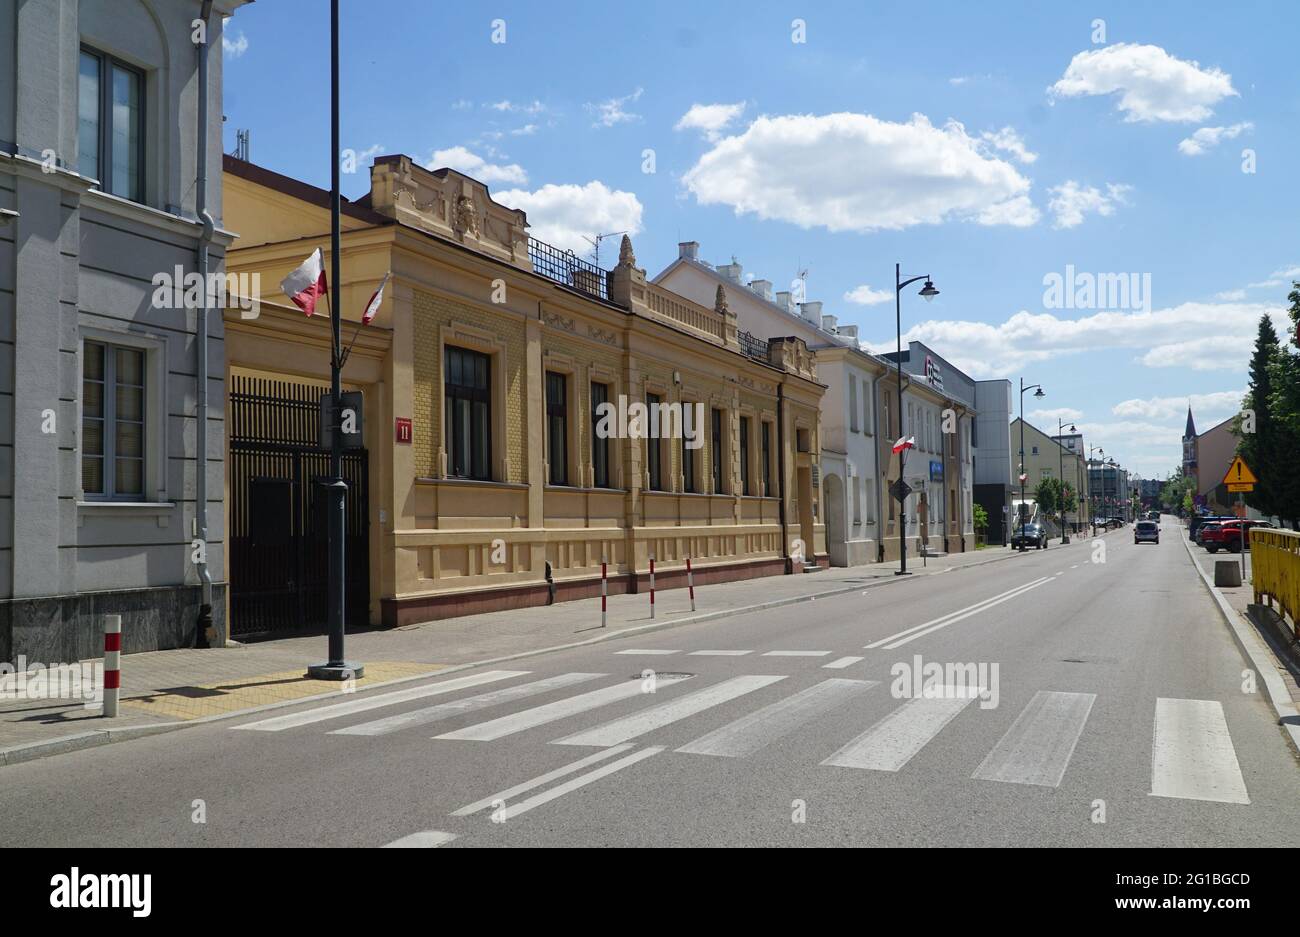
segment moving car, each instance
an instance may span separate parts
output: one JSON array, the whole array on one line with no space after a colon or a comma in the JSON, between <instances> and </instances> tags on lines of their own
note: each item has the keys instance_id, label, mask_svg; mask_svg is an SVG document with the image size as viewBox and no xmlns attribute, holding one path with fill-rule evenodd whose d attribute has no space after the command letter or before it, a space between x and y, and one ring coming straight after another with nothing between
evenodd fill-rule
<instances>
[{"instance_id":1,"label":"moving car","mask_svg":"<svg viewBox=\"0 0 1300 937\"><path fill-rule=\"evenodd\" d=\"M1135 525L1134 532L1134 543L1147 542L1159 543L1159 523L1149 520L1144 520L1139 522Z\"/></svg>"},{"instance_id":2,"label":"moving car","mask_svg":"<svg viewBox=\"0 0 1300 937\"><path fill-rule=\"evenodd\" d=\"M1023 544L1027 547L1032 546L1037 549L1043 549L1047 547L1047 533L1041 525L1034 523L1028 523L1021 526L1011 539L1012 548L1018 548Z\"/></svg>"}]
</instances>

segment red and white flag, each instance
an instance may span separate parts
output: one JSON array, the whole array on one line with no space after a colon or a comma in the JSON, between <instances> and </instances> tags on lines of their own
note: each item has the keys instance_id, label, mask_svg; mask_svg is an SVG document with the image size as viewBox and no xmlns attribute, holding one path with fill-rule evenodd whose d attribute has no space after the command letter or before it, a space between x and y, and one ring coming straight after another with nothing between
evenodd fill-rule
<instances>
[{"instance_id":1,"label":"red and white flag","mask_svg":"<svg viewBox=\"0 0 1300 937\"><path fill-rule=\"evenodd\" d=\"M282 281L281 288L293 303L303 310L308 317L313 316L318 297L328 293L328 289L321 248L317 248L305 261Z\"/></svg>"},{"instance_id":2,"label":"red and white flag","mask_svg":"<svg viewBox=\"0 0 1300 937\"><path fill-rule=\"evenodd\" d=\"M362 323L368 325L377 313L382 302L384 288L391 275L391 271L386 273L378 288L372 296L369 301L362 316Z\"/></svg>"},{"instance_id":3,"label":"red and white flag","mask_svg":"<svg viewBox=\"0 0 1300 937\"><path fill-rule=\"evenodd\" d=\"M915 436L908 436L899 438L893 445L892 452L898 453L906 449L914 448L915 444Z\"/></svg>"}]
</instances>

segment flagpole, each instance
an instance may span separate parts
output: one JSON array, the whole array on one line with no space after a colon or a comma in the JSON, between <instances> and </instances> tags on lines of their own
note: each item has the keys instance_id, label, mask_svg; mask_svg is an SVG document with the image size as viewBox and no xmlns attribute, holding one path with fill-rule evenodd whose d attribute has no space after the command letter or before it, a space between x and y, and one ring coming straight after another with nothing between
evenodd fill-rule
<instances>
[{"instance_id":1,"label":"flagpole","mask_svg":"<svg viewBox=\"0 0 1300 937\"><path fill-rule=\"evenodd\" d=\"M344 655L346 597L345 592L345 516L347 485L341 473L342 437L339 416L341 409L341 369L342 365L341 310L329 296L329 292L340 289L340 228L339 35L339 0L331 0L330 26L331 34L330 62L331 178L331 275L326 294L331 319L331 392L328 418L330 430L330 477L325 485L328 511L328 538L329 574L327 590L328 625L328 662L308 667L307 677L339 681L360 678L363 674L363 666L346 662Z\"/></svg>"}]
</instances>

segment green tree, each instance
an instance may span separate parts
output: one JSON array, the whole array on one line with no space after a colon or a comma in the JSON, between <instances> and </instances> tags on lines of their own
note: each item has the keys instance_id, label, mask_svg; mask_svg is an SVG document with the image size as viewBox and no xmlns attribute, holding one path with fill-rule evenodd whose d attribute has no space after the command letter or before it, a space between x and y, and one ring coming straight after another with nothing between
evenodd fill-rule
<instances>
[{"instance_id":1,"label":"green tree","mask_svg":"<svg viewBox=\"0 0 1300 937\"><path fill-rule=\"evenodd\" d=\"M1177 513L1181 512L1190 513L1191 509L1190 505L1193 486L1193 479L1182 474L1180 467L1170 477L1162 487L1160 494L1160 502L1168 511Z\"/></svg>"},{"instance_id":2,"label":"green tree","mask_svg":"<svg viewBox=\"0 0 1300 937\"><path fill-rule=\"evenodd\" d=\"M977 532L981 532L986 531L988 524L988 515L986 510L980 503L973 503L973 526Z\"/></svg>"},{"instance_id":3,"label":"green tree","mask_svg":"<svg viewBox=\"0 0 1300 937\"><path fill-rule=\"evenodd\" d=\"M1273 379L1286 352L1280 346L1277 334L1268 315L1264 314L1260 318L1255 348L1249 367L1250 383L1243 404L1244 410L1234 421L1234 431L1239 437L1237 452L1254 471L1259 480L1252 492L1245 494L1245 503L1266 515L1281 514L1281 495L1286 486L1287 467L1280 465L1281 454L1278 450L1279 429L1274 418L1273 409L1277 399Z\"/></svg>"},{"instance_id":4,"label":"green tree","mask_svg":"<svg viewBox=\"0 0 1300 937\"><path fill-rule=\"evenodd\" d=\"M1273 389L1271 413L1274 422L1276 458L1279 462L1295 459L1300 450L1300 355L1280 343L1278 353L1274 360L1270 377ZM1300 520L1300 473L1293 464L1283 464L1272 469L1276 498L1275 513L1294 530ZM1288 296L1290 304L1288 312L1293 327L1287 337L1291 345L1300 348L1300 281L1293 281L1293 289Z\"/></svg>"},{"instance_id":5,"label":"green tree","mask_svg":"<svg viewBox=\"0 0 1300 937\"><path fill-rule=\"evenodd\" d=\"M1044 515L1055 515L1059 502L1059 480L1054 478L1043 478L1035 489L1034 494L1040 512Z\"/></svg>"},{"instance_id":6,"label":"green tree","mask_svg":"<svg viewBox=\"0 0 1300 937\"><path fill-rule=\"evenodd\" d=\"M1066 481L1060 489L1060 509L1063 514L1070 514L1077 513L1078 506L1076 493L1073 486Z\"/></svg>"}]
</instances>

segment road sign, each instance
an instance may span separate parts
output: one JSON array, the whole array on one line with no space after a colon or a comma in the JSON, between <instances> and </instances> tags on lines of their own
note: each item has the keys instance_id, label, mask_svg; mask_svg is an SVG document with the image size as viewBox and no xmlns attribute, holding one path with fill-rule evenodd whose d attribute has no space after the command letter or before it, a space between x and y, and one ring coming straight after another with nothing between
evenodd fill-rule
<instances>
[{"instance_id":1,"label":"road sign","mask_svg":"<svg viewBox=\"0 0 1300 937\"><path fill-rule=\"evenodd\" d=\"M1242 484L1228 483L1227 488L1230 493L1234 493L1253 492L1255 485L1250 483L1240 483Z\"/></svg>"},{"instance_id":2,"label":"road sign","mask_svg":"<svg viewBox=\"0 0 1300 937\"><path fill-rule=\"evenodd\" d=\"M903 502L912 491L911 487L901 479L899 479L890 485L890 494L898 501Z\"/></svg>"},{"instance_id":3,"label":"road sign","mask_svg":"<svg viewBox=\"0 0 1300 937\"><path fill-rule=\"evenodd\" d=\"M1259 481L1242 459L1238 454L1230 465L1224 477L1223 482L1230 485L1254 485ZM1252 490L1250 489L1229 489L1233 490Z\"/></svg>"}]
</instances>

